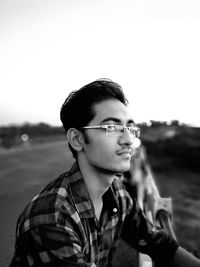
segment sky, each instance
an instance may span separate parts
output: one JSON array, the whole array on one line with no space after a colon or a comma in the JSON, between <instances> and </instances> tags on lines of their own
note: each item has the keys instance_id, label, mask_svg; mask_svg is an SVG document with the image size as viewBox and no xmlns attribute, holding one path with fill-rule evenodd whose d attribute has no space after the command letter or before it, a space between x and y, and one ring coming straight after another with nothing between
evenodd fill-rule
<instances>
[{"instance_id":1,"label":"sky","mask_svg":"<svg viewBox=\"0 0 200 267\"><path fill-rule=\"evenodd\" d=\"M200 127L199 105L200 73L200 0L63 0L0 0L0 125L44 122L53 125L61 125L59 117L60 107L69 93L99 78L109 78L120 84L129 100L129 109L136 123L152 120L176 120Z\"/></svg>"}]
</instances>

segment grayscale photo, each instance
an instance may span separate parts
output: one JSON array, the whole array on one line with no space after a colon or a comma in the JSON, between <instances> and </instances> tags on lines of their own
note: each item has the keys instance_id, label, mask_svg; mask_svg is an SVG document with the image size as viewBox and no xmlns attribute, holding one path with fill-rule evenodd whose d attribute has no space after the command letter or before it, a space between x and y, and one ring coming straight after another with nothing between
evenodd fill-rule
<instances>
[{"instance_id":1,"label":"grayscale photo","mask_svg":"<svg viewBox=\"0 0 200 267\"><path fill-rule=\"evenodd\" d=\"M200 267L200 119L199 115L200 63L200 2L196 0L143 1L117 0L33 0L0 0L0 7L0 215L0 267L188 267Z\"/></svg>"}]
</instances>

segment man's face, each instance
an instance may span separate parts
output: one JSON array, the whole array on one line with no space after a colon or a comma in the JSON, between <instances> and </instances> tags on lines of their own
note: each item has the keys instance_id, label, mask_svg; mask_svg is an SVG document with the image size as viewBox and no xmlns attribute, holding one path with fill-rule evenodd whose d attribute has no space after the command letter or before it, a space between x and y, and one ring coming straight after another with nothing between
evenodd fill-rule
<instances>
[{"instance_id":1,"label":"man's face","mask_svg":"<svg viewBox=\"0 0 200 267\"><path fill-rule=\"evenodd\" d=\"M129 132L126 129L122 135L123 136L111 136L107 135L105 129L85 129L85 133L87 141L84 143L83 150L84 156L90 166L103 172L108 173L117 173L126 171L129 169L130 165L131 156L133 152L133 138ZM114 99L110 99L99 103L94 105L95 116L94 117L87 126L106 125L110 124L114 124L128 126L133 126L134 122L128 113L126 106L118 100Z\"/></svg>"}]
</instances>

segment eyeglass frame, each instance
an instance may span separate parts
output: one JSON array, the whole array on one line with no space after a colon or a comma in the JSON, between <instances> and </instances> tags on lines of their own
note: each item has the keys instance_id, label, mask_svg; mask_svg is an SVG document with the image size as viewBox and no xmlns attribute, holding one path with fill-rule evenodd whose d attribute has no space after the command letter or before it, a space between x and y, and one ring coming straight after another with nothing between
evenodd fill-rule
<instances>
[{"instance_id":1,"label":"eyeglass frame","mask_svg":"<svg viewBox=\"0 0 200 267\"><path fill-rule=\"evenodd\" d=\"M127 126L115 124L109 124L107 125L96 125L81 127L81 129L105 129L106 131L106 135L111 136L112 136L112 132L109 132L109 128L107 127L114 127L119 128L116 130L119 130L121 134L117 135L119 134L113 134L113 136L123 136L123 135L126 129L127 131L128 129L129 134L133 135L133 133L136 135L132 137L135 138L139 138L140 134L140 128L135 126ZM131 132L131 129L133 129L133 132Z\"/></svg>"}]
</instances>

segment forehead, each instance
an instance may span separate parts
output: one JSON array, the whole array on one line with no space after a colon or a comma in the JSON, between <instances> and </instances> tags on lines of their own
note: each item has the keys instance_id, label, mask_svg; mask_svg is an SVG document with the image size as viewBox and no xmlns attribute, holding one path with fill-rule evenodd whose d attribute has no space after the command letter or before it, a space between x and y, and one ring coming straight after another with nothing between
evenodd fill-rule
<instances>
[{"instance_id":1,"label":"forehead","mask_svg":"<svg viewBox=\"0 0 200 267\"><path fill-rule=\"evenodd\" d=\"M124 124L128 123L133 122L133 118L130 115L127 108L123 103L118 100L114 99L109 99L96 104L94 104L93 109L95 113L95 115L90 124L96 123L97 124L106 121L107 119L112 118L117 120L121 123Z\"/></svg>"}]
</instances>

